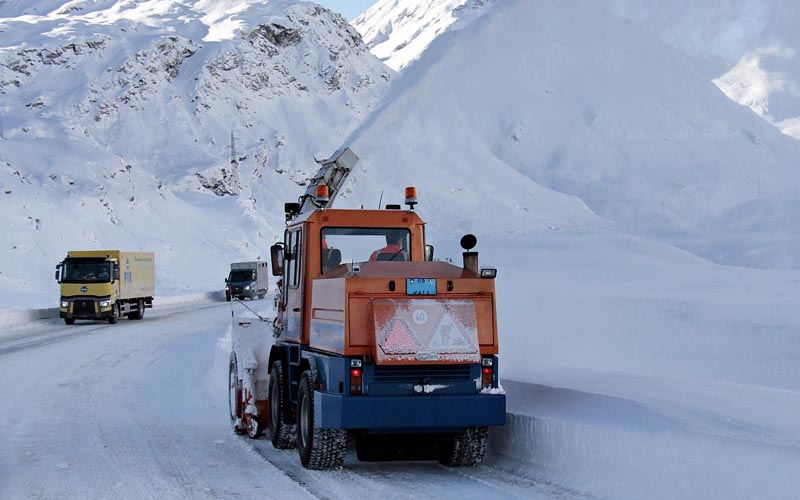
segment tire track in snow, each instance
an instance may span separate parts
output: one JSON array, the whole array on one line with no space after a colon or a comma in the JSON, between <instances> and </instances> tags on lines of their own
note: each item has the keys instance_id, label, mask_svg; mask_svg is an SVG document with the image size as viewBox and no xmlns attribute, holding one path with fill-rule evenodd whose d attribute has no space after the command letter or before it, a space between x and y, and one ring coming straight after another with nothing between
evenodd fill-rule
<instances>
[{"instance_id":1,"label":"tire track in snow","mask_svg":"<svg viewBox=\"0 0 800 500\"><path fill-rule=\"evenodd\" d=\"M344 498L355 499L409 500L423 499L438 500L442 498L517 498L529 500L539 499L588 500L593 497L553 485L511 473L486 465L475 468L448 468L431 461L385 462L358 462L354 451L350 448L343 469L331 471L310 471L302 467L296 450L275 450L268 439L251 440L245 436L236 436L243 445L251 448L267 462L281 471L316 498L327 500Z\"/></svg>"}]
</instances>

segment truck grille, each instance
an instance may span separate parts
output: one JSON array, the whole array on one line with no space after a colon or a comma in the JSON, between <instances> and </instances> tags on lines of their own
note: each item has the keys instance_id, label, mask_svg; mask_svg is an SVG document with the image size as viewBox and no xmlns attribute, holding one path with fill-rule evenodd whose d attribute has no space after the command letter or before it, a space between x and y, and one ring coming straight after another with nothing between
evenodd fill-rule
<instances>
[{"instance_id":1,"label":"truck grille","mask_svg":"<svg viewBox=\"0 0 800 500\"><path fill-rule=\"evenodd\" d=\"M90 314L95 314L95 303L92 301L75 301L73 304L73 314L77 315Z\"/></svg>"},{"instance_id":2,"label":"truck grille","mask_svg":"<svg viewBox=\"0 0 800 500\"><path fill-rule=\"evenodd\" d=\"M423 366L375 366L374 381L379 382L410 383L417 383L424 380L428 380L440 382L458 382L471 380L471 369L469 365L427 365Z\"/></svg>"}]
</instances>

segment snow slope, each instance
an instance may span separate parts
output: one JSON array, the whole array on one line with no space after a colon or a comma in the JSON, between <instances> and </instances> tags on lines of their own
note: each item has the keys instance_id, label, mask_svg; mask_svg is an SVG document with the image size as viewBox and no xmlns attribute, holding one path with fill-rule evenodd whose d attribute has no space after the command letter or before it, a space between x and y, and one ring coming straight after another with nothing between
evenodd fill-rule
<instances>
[{"instance_id":1,"label":"snow slope","mask_svg":"<svg viewBox=\"0 0 800 500\"><path fill-rule=\"evenodd\" d=\"M611 0L613 11L622 17L638 23L664 40L696 58L706 67L715 84L733 100L748 107L789 135L800 140L800 67L798 63L800 39L796 26L800 23L800 10L795 2L788 0L754 1L746 0L732 0L699 2L681 1L668 3L621 0Z\"/></svg>"},{"instance_id":2,"label":"snow slope","mask_svg":"<svg viewBox=\"0 0 800 500\"><path fill-rule=\"evenodd\" d=\"M395 83L383 105L351 138L355 150L369 151L364 161L379 162L406 175L414 168L428 177L428 163L451 166L476 165L483 169L500 163L553 191L576 196L596 214L631 232L677 245L717 262L768 268L797 268L800 228L791 215L796 212L800 143L782 134L748 110L729 100L710 82L695 60L607 10L604 3L584 2L577 9L561 3L512 1L490 6L488 12L462 29L439 37ZM498 205L502 229L515 224L523 233L527 224L504 205ZM508 203L526 204L514 191L519 184L504 188ZM549 211L536 210L537 216L552 216L561 209L552 204ZM484 183L473 181L471 189L482 190ZM388 154L402 149L403 155Z\"/></svg>"},{"instance_id":3,"label":"snow slope","mask_svg":"<svg viewBox=\"0 0 800 500\"><path fill-rule=\"evenodd\" d=\"M748 107L788 135L800 139L800 73L797 62L800 39L795 28L800 20L800 10L792 0L753 1L749 0L696 1L684 0L669 2L633 0L604 0L593 4L603 4L609 12L637 25L696 60L702 72L731 99ZM353 21L373 53L394 69L401 70L419 58L435 38L444 33L462 28L490 9L482 8L493 0L382 0ZM585 6L580 2L572 1L563 5L571 10L580 12Z\"/></svg>"}]
</instances>

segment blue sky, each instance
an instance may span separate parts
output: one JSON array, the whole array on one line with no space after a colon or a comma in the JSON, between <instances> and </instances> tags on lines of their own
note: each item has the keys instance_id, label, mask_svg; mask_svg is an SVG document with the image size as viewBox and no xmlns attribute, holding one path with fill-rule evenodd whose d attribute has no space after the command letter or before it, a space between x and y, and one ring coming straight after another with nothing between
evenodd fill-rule
<instances>
[{"instance_id":1,"label":"blue sky","mask_svg":"<svg viewBox=\"0 0 800 500\"><path fill-rule=\"evenodd\" d=\"M319 4L325 7L338 12L345 16L348 20L352 20L372 5L378 1L376 0L314 0Z\"/></svg>"}]
</instances>

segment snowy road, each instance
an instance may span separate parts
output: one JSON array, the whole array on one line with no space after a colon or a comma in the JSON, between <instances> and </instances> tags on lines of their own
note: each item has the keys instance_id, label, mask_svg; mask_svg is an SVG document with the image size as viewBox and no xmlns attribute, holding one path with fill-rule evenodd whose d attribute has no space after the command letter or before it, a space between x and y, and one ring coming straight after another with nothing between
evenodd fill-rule
<instances>
[{"instance_id":1,"label":"snowy road","mask_svg":"<svg viewBox=\"0 0 800 500\"><path fill-rule=\"evenodd\" d=\"M331 472L304 471L295 451L275 451L267 440L254 441L233 434L228 427L226 392L228 304L207 303L150 311L142 322L124 320L116 325L85 322L67 328L59 320L42 321L20 329L0 333L0 425L4 431L0 446L0 498L407 498L584 498L558 488L485 466L474 469L447 469L433 462L401 463L357 463L352 450L343 470Z\"/></svg>"}]
</instances>

